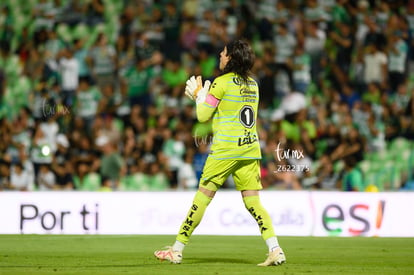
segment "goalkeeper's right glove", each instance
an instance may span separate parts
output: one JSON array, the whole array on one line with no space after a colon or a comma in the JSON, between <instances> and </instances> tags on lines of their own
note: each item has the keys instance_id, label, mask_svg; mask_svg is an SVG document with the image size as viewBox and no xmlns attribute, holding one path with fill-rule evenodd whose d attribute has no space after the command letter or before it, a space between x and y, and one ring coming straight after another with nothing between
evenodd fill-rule
<instances>
[{"instance_id":1,"label":"goalkeeper's right glove","mask_svg":"<svg viewBox=\"0 0 414 275\"><path fill-rule=\"evenodd\" d=\"M204 102L210 87L211 83L209 80L206 80L203 87L202 81L202 77L200 76L194 77L196 76L191 76L186 82L185 94L191 99L196 101L197 104Z\"/></svg>"}]
</instances>

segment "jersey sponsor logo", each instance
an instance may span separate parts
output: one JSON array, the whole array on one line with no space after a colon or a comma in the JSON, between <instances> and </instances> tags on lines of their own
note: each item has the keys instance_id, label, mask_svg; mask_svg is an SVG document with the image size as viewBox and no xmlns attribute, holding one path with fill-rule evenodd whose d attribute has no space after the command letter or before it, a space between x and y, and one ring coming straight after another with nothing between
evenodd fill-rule
<instances>
[{"instance_id":1,"label":"jersey sponsor logo","mask_svg":"<svg viewBox=\"0 0 414 275\"><path fill-rule=\"evenodd\" d=\"M241 88L240 91L240 95L247 96L256 97L256 91L245 88Z\"/></svg>"},{"instance_id":2,"label":"jersey sponsor logo","mask_svg":"<svg viewBox=\"0 0 414 275\"><path fill-rule=\"evenodd\" d=\"M241 146L251 144L257 141L258 141L257 135L252 133L249 131L245 130L245 132L244 137L240 137L238 141L238 146Z\"/></svg>"},{"instance_id":3,"label":"jersey sponsor logo","mask_svg":"<svg viewBox=\"0 0 414 275\"><path fill-rule=\"evenodd\" d=\"M193 226L194 222L194 220L192 220L193 216L198 209L198 206L195 204L193 204L184 223L182 227L182 231L178 234L188 237L189 237L190 233L190 231L194 230Z\"/></svg>"},{"instance_id":4,"label":"jersey sponsor logo","mask_svg":"<svg viewBox=\"0 0 414 275\"><path fill-rule=\"evenodd\" d=\"M257 214L255 208L253 207L248 208L248 210L254 218L259 226L260 230L261 233L269 229L264 225L264 222L262 216Z\"/></svg>"},{"instance_id":5,"label":"jersey sponsor logo","mask_svg":"<svg viewBox=\"0 0 414 275\"><path fill-rule=\"evenodd\" d=\"M233 82L237 85L241 85L241 79L238 77L233 77Z\"/></svg>"},{"instance_id":6,"label":"jersey sponsor logo","mask_svg":"<svg viewBox=\"0 0 414 275\"><path fill-rule=\"evenodd\" d=\"M253 80L247 80L247 82L241 78L239 77L233 77L233 81L235 84L241 86L239 85L246 84L250 85L254 85L257 83Z\"/></svg>"},{"instance_id":7,"label":"jersey sponsor logo","mask_svg":"<svg viewBox=\"0 0 414 275\"><path fill-rule=\"evenodd\" d=\"M244 102L255 103L257 95L256 96L256 91L253 91L246 88L241 88L240 90L240 94L242 97L242 101Z\"/></svg>"}]
</instances>

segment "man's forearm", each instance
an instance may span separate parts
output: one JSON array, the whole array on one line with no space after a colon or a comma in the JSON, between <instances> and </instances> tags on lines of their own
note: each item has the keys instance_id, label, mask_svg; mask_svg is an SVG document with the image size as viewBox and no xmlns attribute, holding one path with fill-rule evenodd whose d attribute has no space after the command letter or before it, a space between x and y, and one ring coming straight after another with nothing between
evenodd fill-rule
<instances>
[{"instance_id":1,"label":"man's forearm","mask_svg":"<svg viewBox=\"0 0 414 275\"><path fill-rule=\"evenodd\" d=\"M215 112L220 100L216 98L212 95L208 94L205 99L204 101L197 103L196 109L197 117L198 121L202 122L206 122L207 121L212 117Z\"/></svg>"}]
</instances>

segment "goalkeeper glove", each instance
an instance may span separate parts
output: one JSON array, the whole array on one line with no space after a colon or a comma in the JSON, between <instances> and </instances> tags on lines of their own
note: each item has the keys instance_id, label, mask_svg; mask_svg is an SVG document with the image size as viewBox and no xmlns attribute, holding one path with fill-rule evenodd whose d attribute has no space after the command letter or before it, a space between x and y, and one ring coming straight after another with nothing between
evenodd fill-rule
<instances>
[{"instance_id":1,"label":"goalkeeper glove","mask_svg":"<svg viewBox=\"0 0 414 275\"><path fill-rule=\"evenodd\" d=\"M200 76L195 77L194 75L187 80L186 84L185 93L190 99L195 100L197 104L204 102L211 84L212 83L208 80L205 81L203 87L202 81L202 77Z\"/></svg>"}]
</instances>

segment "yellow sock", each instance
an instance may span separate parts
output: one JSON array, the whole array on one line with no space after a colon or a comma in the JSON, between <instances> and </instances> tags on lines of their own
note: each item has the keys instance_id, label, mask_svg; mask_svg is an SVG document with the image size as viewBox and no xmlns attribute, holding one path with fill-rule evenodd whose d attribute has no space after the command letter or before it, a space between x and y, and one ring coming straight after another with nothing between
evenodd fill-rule
<instances>
[{"instance_id":1,"label":"yellow sock","mask_svg":"<svg viewBox=\"0 0 414 275\"><path fill-rule=\"evenodd\" d=\"M178 234L176 240L184 244L187 244L194 230L198 225L202 219L205 211L212 199L201 192L197 191L194 198L193 203L188 213L186 218L181 226Z\"/></svg>"},{"instance_id":2,"label":"yellow sock","mask_svg":"<svg viewBox=\"0 0 414 275\"><path fill-rule=\"evenodd\" d=\"M247 196L242 198L244 199L243 200L246 208L250 213L256 221L259 227L262 237L265 241L270 238L275 236L274 229L271 218L267 211L266 210L262 205L260 201L259 196Z\"/></svg>"}]
</instances>

